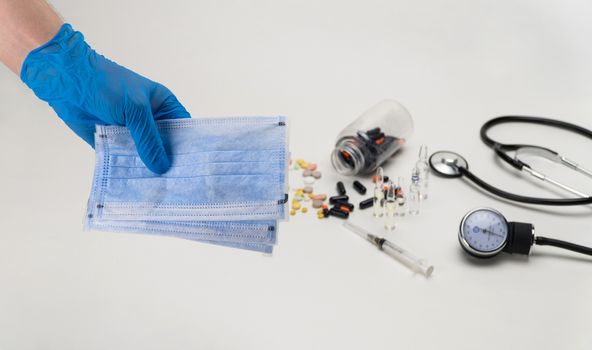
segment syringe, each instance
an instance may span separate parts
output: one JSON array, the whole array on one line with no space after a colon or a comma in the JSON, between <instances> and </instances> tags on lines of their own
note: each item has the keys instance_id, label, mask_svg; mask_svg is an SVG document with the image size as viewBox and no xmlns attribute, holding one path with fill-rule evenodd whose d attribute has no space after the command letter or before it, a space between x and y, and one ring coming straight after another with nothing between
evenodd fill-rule
<instances>
[{"instance_id":1,"label":"syringe","mask_svg":"<svg viewBox=\"0 0 592 350\"><path fill-rule=\"evenodd\" d=\"M345 227L371 243L387 254L394 258L414 271L422 274L426 277L429 277L433 271L433 266L429 264L425 260L417 258L409 252L402 248L383 238L377 236L358 226L347 221L342 225Z\"/></svg>"}]
</instances>

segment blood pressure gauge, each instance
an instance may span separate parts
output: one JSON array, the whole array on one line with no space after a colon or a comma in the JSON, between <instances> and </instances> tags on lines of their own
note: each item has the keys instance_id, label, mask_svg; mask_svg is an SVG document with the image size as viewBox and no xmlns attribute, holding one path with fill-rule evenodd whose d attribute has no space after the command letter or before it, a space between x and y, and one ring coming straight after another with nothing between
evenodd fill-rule
<instances>
[{"instance_id":1,"label":"blood pressure gauge","mask_svg":"<svg viewBox=\"0 0 592 350\"><path fill-rule=\"evenodd\" d=\"M477 208L467 213L462 219L458 235L459 242L463 249L470 254L478 258L490 258L503 251L508 253L515 254L529 255L532 244L553 246L559 248L570 250L581 254L592 255L592 248L579 245L570 242L549 238L534 235L534 226L528 223L512 222L508 222L500 212L494 209L488 208Z\"/></svg>"},{"instance_id":2,"label":"blood pressure gauge","mask_svg":"<svg viewBox=\"0 0 592 350\"><path fill-rule=\"evenodd\" d=\"M467 213L463 218L461 222L458 237L460 244L465 251L474 256L480 258L489 258L494 256L503 251L511 253L523 254L528 255L534 242L534 228L532 224L513 222L508 222L500 212L494 209L488 208L477 208Z\"/></svg>"},{"instance_id":3,"label":"blood pressure gauge","mask_svg":"<svg viewBox=\"0 0 592 350\"><path fill-rule=\"evenodd\" d=\"M478 208L467 213L463 218L461 222L458 238L462 248L470 254L482 258L486 258L491 257L499 253L506 246L508 237L508 223L504 216L499 212L493 209L483 208Z\"/></svg>"}]
</instances>

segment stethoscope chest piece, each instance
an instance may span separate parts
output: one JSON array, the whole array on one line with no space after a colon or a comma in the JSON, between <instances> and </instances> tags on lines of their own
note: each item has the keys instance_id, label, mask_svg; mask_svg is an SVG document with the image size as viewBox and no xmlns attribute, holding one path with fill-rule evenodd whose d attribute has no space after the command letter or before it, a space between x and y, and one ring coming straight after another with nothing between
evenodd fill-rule
<instances>
[{"instance_id":1,"label":"stethoscope chest piece","mask_svg":"<svg viewBox=\"0 0 592 350\"><path fill-rule=\"evenodd\" d=\"M450 178L461 177L462 175L460 168L468 169L468 164L465 158L457 153L449 151L439 151L432 154L429 159L429 164L433 171L440 176Z\"/></svg>"}]
</instances>

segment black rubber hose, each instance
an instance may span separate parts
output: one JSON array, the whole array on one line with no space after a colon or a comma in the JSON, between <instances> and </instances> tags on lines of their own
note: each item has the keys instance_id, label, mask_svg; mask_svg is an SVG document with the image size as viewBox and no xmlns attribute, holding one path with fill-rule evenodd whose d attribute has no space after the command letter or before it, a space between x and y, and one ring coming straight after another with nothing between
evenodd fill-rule
<instances>
[{"instance_id":1,"label":"black rubber hose","mask_svg":"<svg viewBox=\"0 0 592 350\"><path fill-rule=\"evenodd\" d=\"M487 121L481 128L480 135L483 142L490 147L498 145L504 150L510 151L524 146L528 146L530 145L514 144L503 144L495 141L488 136L487 133L489 129L496 125L506 123L527 123L543 125L560 128L566 130L577 133L588 138L592 139L592 131L577 125L559 120L541 117L525 116L500 116ZM554 151L548 150L554 153ZM548 148L540 147L546 149Z\"/></svg>"},{"instance_id":2,"label":"black rubber hose","mask_svg":"<svg viewBox=\"0 0 592 350\"><path fill-rule=\"evenodd\" d=\"M552 246L572 251L583 254L592 256L592 248L560 240L550 238L542 237L535 237L535 245L545 245Z\"/></svg>"},{"instance_id":3,"label":"black rubber hose","mask_svg":"<svg viewBox=\"0 0 592 350\"><path fill-rule=\"evenodd\" d=\"M541 205L564 206L581 205L592 204L592 197L567 199L559 198L546 198L528 197L508 192L495 187L482 180L476 176L467 169L463 167L459 167L459 171L465 176L477 185L487 191L502 198L518 202L524 203Z\"/></svg>"}]
</instances>

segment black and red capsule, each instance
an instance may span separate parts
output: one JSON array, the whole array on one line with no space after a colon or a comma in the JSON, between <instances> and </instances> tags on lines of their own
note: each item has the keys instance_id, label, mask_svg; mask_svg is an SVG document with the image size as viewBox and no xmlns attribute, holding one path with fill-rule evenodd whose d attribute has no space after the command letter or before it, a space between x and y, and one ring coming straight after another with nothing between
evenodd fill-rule
<instances>
[{"instance_id":1,"label":"black and red capsule","mask_svg":"<svg viewBox=\"0 0 592 350\"><path fill-rule=\"evenodd\" d=\"M337 196L333 196L329 198L329 203L331 204L335 204L339 202L346 203L349 201L349 196L345 195L339 195Z\"/></svg>"},{"instance_id":2,"label":"black and red capsule","mask_svg":"<svg viewBox=\"0 0 592 350\"><path fill-rule=\"evenodd\" d=\"M334 206L334 208L339 208L337 209L344 211L351 212L353 211L355 207L352 203L346 202L337 202Z\"/></svg>"},{"instance_id":3,"label":"black and red capsule","mask_svg":"<svg viewBox=\"0 0 592 350\"><path fill-rule=\"evenodd\" d=\"M338 195L346 195L346 190L344 185L343 182L340 181L336 184Z\"/></svg>"},{"instance_id":4,"label":"black and red capsule","mask_svg":"<svg viewBox=\"0 0 592 350\"><path fill-rule=\"evenodd\" d=\"M339 210L340 209L333 207L335 208L331 208L328 213L330 216L334 216L339 218L346 219L349 217L349 213L345 211Z\"/></svg>"},{"instance_id":5,"label":"black and red capsule","mask_svg":"<svg viewBox=\"0 0 592 350\"><path fill-rule=\"evenodd\" d=\"M353 186L356 191L361 195L365 195L367 191L366 187L361 183L359 181L355 180L353 183Z\"/></svg>"},{"instance_id":6,"label":"black and red capsule","mask_svg":"<svg viewBox=\"0 0 592 350\"><path fill-rule=\"evenodd\" d=\"M359 204L359 208L361 209L365 209L373 206L374 202L374 197L371 197L367 199L360 202Z\"/></svg>"}]
</instances>

